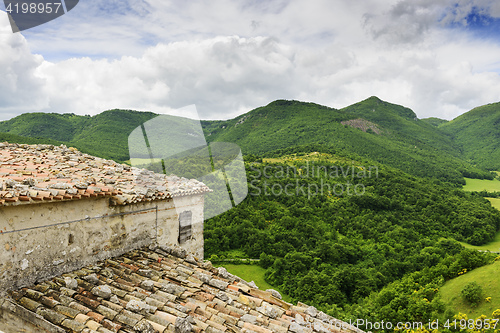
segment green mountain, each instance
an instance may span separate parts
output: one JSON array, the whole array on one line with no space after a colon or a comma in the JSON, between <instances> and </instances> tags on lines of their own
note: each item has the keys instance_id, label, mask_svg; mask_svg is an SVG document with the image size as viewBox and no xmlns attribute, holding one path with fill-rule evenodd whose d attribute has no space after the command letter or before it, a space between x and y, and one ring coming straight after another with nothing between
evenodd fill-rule
<instances>
[{"instance_id":1,"label":"green mountain","mask_svg":"<svg viewBox=\"0 0 500 333\"><path fill-rule=\"evenodd\" d=\"M245 154L254 154L268 156L273 152L281 154L283 149L299 145L321 144L317 149L335 153L342 152L352 153L375 160L417 176L431 176L462 184L462 176L482 178L491 176L461 160L460 147L454 143L451 136L441 131L427 122L419 120L410 109L397 105L382 101L376 97L371 97L363 101L339 110L311 103L279 100L251 111L232 120L213 122L203 122L208 140L233 142L239 145Z\"/></svg>"},{"instance_id":2,"label":"green mountain","mask_svg":"<svg viewBox=\"0 0 500 333\"><path fill-rule=\"evenodd\" d=\"M423 118L422 121L426 122L431 125L437 127L450 121L447 120L434 117L429 117L431 118Z\"/></svg>"},{"instance_id":3,"label":"green mountain","mask_svg":"<svg viewBox=\"0 0 500 333\"><path fill-rule=\"evenodd\" d=\"M451 136L460 147L466 160L479 166L491 170L500 170L500 103L494 103L475 108L447 123L440 125L439 129Z\"/></svg>"},{"instance_id":4,"label":"green mountain","mask_svg":"<svg viewBox=\"0 0 500 333\"><path fill-rule=\"evenodd\" d=\"M158 115L151 112L143 112L127 110L109 110L94 116L79 116L74 114L36 113L23 114L7 121L0 122L0 132L25 137L37 138L42 142L47 143L47 139L59 141L68 145L73 146L84 152L105 158L121 161L129 160L128 146L128 135L138 126L144 122ZM19 139L11 140L6 139L6 141L19 142Z\"/></svg>"},{"instance_id":5,"label":"green mountain","mask_svg":"<svg viewBox=\"0 0 500 333\"><path fill-rule=\"evenodd\" d=\"M231 142L238 144L245 155L251 154L266 156L279 155L292 147L302 146L305 152L318 151L337 154L352 154L386 164L416 176L434 177L460 184L464 183L463 176L474 178L492 178L492 175L463 160L464 143L460 135L454 140L453 131L441 130L451 128L456 121L436 126L436 121L419 120L413 111L405 107L383 101L374 96L342 109L335 109L313 103L279 100L227 121L201 121L208 141ZM157 116L155 113L126 110L110 110L94 116L80 116L72 114L58 114L34 113L24 114L7 121L0 122L0 132L24 137L55 140L75 147L87 153L123 162L129 160L128 137L132 131L143 123Z\"/></svg>"}]
</instances>

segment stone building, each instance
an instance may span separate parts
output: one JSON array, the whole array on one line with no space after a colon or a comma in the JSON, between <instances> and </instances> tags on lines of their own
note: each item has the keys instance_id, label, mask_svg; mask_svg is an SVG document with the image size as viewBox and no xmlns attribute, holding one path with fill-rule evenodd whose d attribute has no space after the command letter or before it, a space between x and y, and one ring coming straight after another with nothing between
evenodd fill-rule
<instances>
[{"instance_id":1,"label":"stone building","mask_svg":"<svg viewBox=\"0 0 500 333\"><path fill-rule=\"evenodd\" d=\"M229 332L287 333L318 332L340 332L363 333L359 329L304 304L293 305L281 299L281 295L273 290L262 291L255 286L203 260L203 216L204 194L211 190L198 181L156 174L87 155L65 146L0 144L0 333L25 332L131 333L202 332L212 333Z\"/></svg>"},{"instance_id":2,"label":"stone building","mask_svg":"<svg viewBox=\"0 0 500 333\"><path fill-rule=\"evenodd\" d=\"M99 260L123 254L127 251L152 244L179 245L198 257L203 258L203 217L204 195L209 189L199 181L158 174L84 154L74 149L63 146L39 145L34 146L2 143L0 147L0 271L0 290L16 289L41 279L70 271Z\"/></svg>"}]
</instances>

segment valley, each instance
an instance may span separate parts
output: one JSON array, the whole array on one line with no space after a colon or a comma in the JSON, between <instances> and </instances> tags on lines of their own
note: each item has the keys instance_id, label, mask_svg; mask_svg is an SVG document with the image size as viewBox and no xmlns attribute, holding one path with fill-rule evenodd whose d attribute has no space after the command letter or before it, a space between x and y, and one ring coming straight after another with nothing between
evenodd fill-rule
<instances>
[{"instance_id":1,"label":"valley","mask_svg":"<svg viewBox=\"0 0 500 333\"><path fill-rule=\"evenodd\" d=\"M500 103L479 107L451 121L434 118L420 119L408 108L372 97L340 109L298 101L278 100L229 120L201 121L207 143L230 142L238 145L243 153L250 195L236 207L205 222L205 258L256 259L253 265L235 265L228 262L219 263L231 271L266 288L271 286L283 293L288 300L306 302L339 319L365 318L374 321L427 321L431 318L445 320L464 312L475 318L481 313L491 317L493 308L500 307L500 291L492 278L497 276L498 263L495 252L500 250L500 200L494 192L500 192L498 146L498 128L492 125L500 121ZM156 113L127 110L109 110L93 117L70 114L25 114L0 123L0 140L23 143L67 144L88 153L122 162L129 162L128 135L141 124L156 117ZM461 290L472 280L482 285L491 299L473 308L460 297ZM377 170L376 176L353 177L345 173L304 173L305 164L328 170L362 170L370 167ZM251 189L283 189L294 185L293 196L285 191L262 191L258 194ZM363 193L334 191L340 187L357 186ZM295 189L322 188L312 194ZM161 159L156 156L153 164L161 171ZM192 157L182 163L197 163ZM280 169L297 172L280 173ZM150 158L138 161L150 163Z\"/></svg>"}]
</instances>

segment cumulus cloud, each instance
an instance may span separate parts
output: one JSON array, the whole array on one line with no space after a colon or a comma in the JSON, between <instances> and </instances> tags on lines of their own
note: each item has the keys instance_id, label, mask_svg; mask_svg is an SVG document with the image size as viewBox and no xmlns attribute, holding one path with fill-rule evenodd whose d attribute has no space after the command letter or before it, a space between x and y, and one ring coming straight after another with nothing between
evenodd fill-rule
<instances>
[{"instance_id":1,"label":"cumulus cloud","mask_svg":"<svg viewBox=\"0 0 500 333\"><path fill-rule=\"evenodd\" d=\"M165 112L194 103L203 119L227 119L280 98L303 100L340 108L374 95L386 100L412 108L419 117L437 116L450 119L476 106L500 100L499 58L500 46L489 39L476 39L445 22L459 22L484 1L482 8L493 18L500 10L494 2L482 0L461 0L454 8L448 0L406 0L390 2L383 0L352 1L304 0L245 1L215 0L209 4L205 2L141 1L111 1L97 6L94 0L80 3L82 11L72 11L63 17L24 35L8 33L0 34L0 43L7 51L0 53L1 75L0 110L3 119L11 118L12 113L35 111L95 114L107 109L119 108ZM9 30L8 22L1 22L0 29Z\"/></svg>"},{"instance_id":2,"label":"cumulus cloud","mask_svg":"<svg viewBox=\"0 0 500 333\"><path fill-rule=\"evenodd\" d=\"M366 13L364 16L364 22L365 26L375 39L382 38L386 38L389 43L416 43L424 40L430 27L437 24L440 14L445 5L443 0L434 1L432 0L404 0L396 3L387 11L380 13Z\"/></svg>"},{"instance_id":3,"label":"cumulus cloud","mask_svg":"<svg viewBox=\"0 0 500 333\"><path fill-rule=\"evenodd\" d=\"M456 0L452 2L448 1L446 4L447 6L440 23L447 25L450 24L459 24L466 27L469 23L469 18L471 14L474 14L486 17L495 18L500 18L500 4L494 0Z\"/></svg>"},{"instance_id":4,"label":"cumulus cloud","mask_svg":"<svg viewBox=\"0 0 500 333\"><path fill-rule=\"evenodd\" d=\"M44 78L50 88L51 107L59 110L73 104L72 112L93 114L111 108L147 109L158 112L195 103L202 118L226 118L279 97L294 97L300 88L296 81L293 58L295 54L285 46L270 38L261 37L248 39L233 36L221 37L200 41L159 44L146 50L141 57L124 57L118 60L92 60L88 58L71 59L57 63L45 63L39 69L40 76Z\"/></svg>"},{"instance_id":5,"label":"cumulus cloud","mask_svg":"<svg viewBox=\"0 0 500 333\"><path fill-rule=\"evenodd\" d=\"M384 39L390 43L418 43L424 41L432 29L439 28L453 28L460 27L465 28L469 27L471 23L489 25L489 20L500 18L500 2L493 0L402 0L395 3L389 8L378 12L366 13L364 16L364 23L365 27L372 35L376 39L380 38Z\"/></svg>"},{"instance_id":6,"label":"cumulus cloud","mask_svg":"<svg viewBox=\"0 0 500 333\"><path fill-rule=\"evenodd\" d=\"M499 74L485 71L476 72L465 51L471 44L456 44L452 47L433 50L425 49L405 49L395 53L391 50L380 50L374 54L369 47L354 52L348 47L332 46L317 50L306 49L302 50L267 37L247 38L232 36L197 41L159 44L146 50L141 57L126 57L116 60L93 60L89 58L70 59L56 64L45 62L38 68L39 76L45 80L50 100L49 109L84 114L94 114L106 109L119 108L146 110L161 112L195 103L202 119L220 119L232 117L280 98L311 101L336 107L342 107L375 94L388 101L412 107L420 117L439 115L450 118L487 101L500 99L497 88L500 84ZM486 45L476 45L476 49L492 50ZM448 62L453 53L455 58L454 62ZM495 55L500 57L500 49L496 49ZM490 53L491 60L496 57Z\"/></svg>"},{"instance_id":7,"label":"cumulus cloud","mask_svg":"<svg viewBox=\"0 0 500 333\"><path fill-rule=\"evenodd\" d=\"M42 57L31 54L31 52L24 37L19 34L13 34L8 21L7 16L0 15L0 43L1 47L0 58L0 112L8 116L15 115L21 111L26 112L37 110L46 106L47 100L43 90L44 80L37 75L36 71L38 67L43 61Z\"/></svg>"}]
</instances>

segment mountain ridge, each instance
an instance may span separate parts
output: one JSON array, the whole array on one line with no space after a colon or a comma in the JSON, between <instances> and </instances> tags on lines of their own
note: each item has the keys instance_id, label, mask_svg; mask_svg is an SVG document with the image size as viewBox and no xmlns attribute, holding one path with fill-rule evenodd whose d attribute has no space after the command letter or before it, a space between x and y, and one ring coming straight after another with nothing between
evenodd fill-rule
<instances>
[{"instance_id":1,"label":"mountain ridge","mask_svg":"<svg viewBox=\"0 0 500 333\"><path fill-rule=\"evenodd\" d=\"M206 122L204 126L208 141L224 141L237 143L246 154L265 155L277 150L284 149L291 146L318 143L335 148L339 151L346 151L381 162L418 176L428 176L447 179L457 183L462 176L482 178L487 176L461 159L460 147L453 142L450 135L417 118L414 112L407 108L386 102L375 97L372 97L342 109L329 108L312 103L278 100L231 120L214 123ZM377 125L377 131L363 131L348 124L356 119ZM296 112L299 107L301 112Z\"/></svg>"},{"instance_id":2,"label":"mountain ridge","mask_svg":"<svg viewBox=\"0 0 500 333\"><path fill-rule=\"evenodd\" d=\"M474 166L474 159L463 160L463 144L455 142L456 136L451 131L441 129L455 122L435 124L419 119L411 109L384 101L374 95L364 100L341 109L337 109L314 103L291 100L277 100L229 120L201 121L207 142L223 141L238 144L241 148L244 155L270 155L277 151L296 146L319 145L321 149L330 152L335 151L358 155L388 165L417 176L427 176L439 178L459 184L464 182L463 176L477 178L492 178L489 174ZM127 137L137 126L159 115L152 112L112 109L93 116L79 116L74 114L36 113L24 114L0 123L0 132L26 137L55 140L73 146L87 153L123 162L129 159L127 144Z\"/></svg>"},{"instance_id":3,"label":"mountain ridge","mask_svg":"<svg viewBox=\"0 0 500 333\"><path fill-rule=\"evenodd\" d=\"M439 129L452 136L455 142L460 145L465 159L480 166L489 170L500 170L500 102L477 107L461 115L449 122L440 125Z\"/></svg>"}]
</instances>

